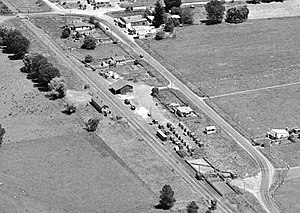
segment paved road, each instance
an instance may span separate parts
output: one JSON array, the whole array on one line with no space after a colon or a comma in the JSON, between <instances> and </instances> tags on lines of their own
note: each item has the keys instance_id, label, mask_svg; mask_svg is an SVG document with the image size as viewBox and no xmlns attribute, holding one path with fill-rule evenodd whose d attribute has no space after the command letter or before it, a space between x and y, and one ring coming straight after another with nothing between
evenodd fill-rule
<instances>
[{"instance_id":1,"label":"paved road","mask_svg":"<svg viewBox=\"0 0 300 213\"><path fill-rule=\"evenodd\" d=\"M153 133L149 131L149 127L147 123L143 122L135 116L132 116L132 112L128 108L124 106L122 102L111 94L108 90L108 85L102 78L93 76L94 73L89 70L85 69L77 60L71 57L67 57L63 51L49 36L45 35L43 31L35 26L26 19L23 19L23 22L28 25L28 29L32 30L37 36L40 39L46 44L47 44L52 51L55 52L59 59L67 66L72 68L74 72L87 82L95 89L97 93L106 104L109 105L113 112L118 115L123 115L127 120L131 126L149 145L158 155L164 159L167 164L176 172L183 177L183 178L192 188L196 193L203 197L217 198L219 201L219 207L217 212L223 212L230 213L235 211L226 205L221 202L220 197L216 192L207 186L203 184L203 182L195 180L194 175L196 174L187 171L185 167L180 163L177 160L167 147L161 144L159 140L155 137Z\"/></svg>"},{"instance_id":2,"label":"paved road","mask_svg":"<svg viewBox=\"0 0 300 213\"><path fill-rule=\"evenodd\" d=\"M200 98L195 94L166 69L146 52L124 34L119 28L114 25L111 17L105 16L101 13L95 15L103 20L101 21L109 27L113 34L129 46L138 53L143 54L146 60L172 83L176 87L185 94L188 99L192 102L201 110L213 120L225 131L243 148L253 157L259 166L262 173L262 180L260 186L260 194L258 194L258 198L264 208L270 213L274 213L278 212L271 201L269 193L269 188L271 184L274 171L273 167L267 159L257 150L253 147L249 141L240 134L232 127L222 118L205 103L203 99ZM65 12L60 9L59 9L60 12ZM76 12L72 11L73 15ZM81 14L84 11L80 11Z\"/></svg>"},{"instance_id":3,"label":"paved road","mask_svg":"<svg viewBox=\"0 0 300 213\"><path fill-rule=\"evenodd\" d=\"M201 110L208 116L213 120L225 131L243 148L251 155L258 165L262 173L262 180L260 186L260 194L258 194L258 198L265 210L270 213L274 213L278 212L270 199L269 188L272 182L273 172L274 174L274 168L268 160L255 148L251 144L247 139L240 134L222 118L213 110L205 103L203 99L199 97L194 93L185 85L180 81L171 73L145 51L125 35L118 27L112 24L111 17L101 16L102 22L109 27L113 31L115 35L119 37L128 45L134 50L138 53L143 54L145 59L156 69L170 81L177 88L192 102Z\"/></svg>"}]
</instances>

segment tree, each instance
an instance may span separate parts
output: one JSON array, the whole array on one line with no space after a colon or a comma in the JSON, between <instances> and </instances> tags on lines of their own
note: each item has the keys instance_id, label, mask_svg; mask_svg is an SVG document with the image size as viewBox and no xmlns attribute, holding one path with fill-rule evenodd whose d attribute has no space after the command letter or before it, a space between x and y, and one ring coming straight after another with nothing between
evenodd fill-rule
<instances>
[{"instance_id":1,"label":"tree","mask_svg":"<svg viewBox=\"0 0 300 213\"><path fill-rule=\"evenodd\" d=\"M198 213L198 210L199 208L195 202L196 201L192 201L187 207L187 213Z\"/></svg>"},{"instance_id":2,"label":"tree","mask_svg":"<svg viewBox=\"0 0 300 213\"><path fill-rule=\"evenodd\" d=\"M161 193L160 198L160 202L159 200L160 206L164 209L169 209L173 206L176 201L176 199L174 197L174 192L171 187L170 185L164 185L164 186L160 192Z\"/></svg>"},{"instance_id":3,"label":"tree","mask_svg":"<svg viewBox=\"0 0 300 213\"><path fill-rule=\"evenodd\" d=\"M185 9L184 11L183 9L182 16L181 20L182 18L182 23L188 25L192 25L193 23L193 16L191 10L192 9Z\"/></svg>"},{"instance_id":4,"label":"tree","mask_svg":"<svg viewBox=\"0 0 300 213\"><path fill-rule=\"evenodd\" d=\"M89 22L92 24L94 24L96 19L95 16L91 16Z\"/></svg>"},{"instance_id":5,"label":"tree","mask_svg":"<svg viewBox=\"0 0 300 213\"><path fill-rule=\"evenodd\" d=\"M157 40L161 40L165 38L165 32L161 30L159 30L156 34L155 39Z\"/></svg>"},{"instance_id":6,"label":"tree","mask_svg":"<svg viewBox=\"0 0 300 213\"><path fill-rule=\"evenodd\" d=\"M65 113L69 115L75 112L76 112L77 108L75 104L73 103L66 103L65 105L65 109L61 112Z\"/></svg>"},{"instance_id":7,"label":"tree","mask_svg":"<svg viewBox=\"0 0 300 213\"><path fill-rule=\"evenodd\" d=\"M48 64L48 60L43 55L39 54L32 57L31 61L32 62L27 64L30 66L30 72L33 77L38 77L40 71L42 67L46 66ZM25 65L26 67L26 64Z\"/></svg>"},{"instance_id":8,"label":"tree","mask_svg":"<svg viewBox=\"0 0 300 213\"><path fill-rule=\"evenodd\" d=\"M212 200L211 201L211 205L210 209L212 210L216 210L217 208L217 201L218 200L214 199Z\"/></svg>"},{"instance_id":9,"label":"tree","mask_svg":"<svg viewBox=\"0 0 300 213\"><path fill-rule=\"evenodd\" d=\"M4 44L9 52L13 53L18 56L22 57L28 52L30 43L28 39L22 35L20 31L16 30L9 30L6 34L3 40Z\"/></svg>"},{"instance_id":10,"label":"tree","mask_svg":"<svg viewBox=\"0 0 300 213\"><path fill-rule=\"evenodd\" d=\"M178 7L178 8L180 7L182 3L181 0L164 0L165 5L165 9L168 13L169 9L170 11L172 7Z\"/></svg>"},{"instance_id":11,"label":"tree","mask_svg":"<svg viewBox=\"0 0 300 213\"><path fill-rule=\"evenodd\" d=\"M160 0L157 0L155 4L155 8L154 15L153 24L155 27L156 28L160 27L160 25L164 23L164 16L165 12L163 7L161 3L160 4Z\"/></svg>"},{"instance_id":12,"label":"tree","mask_svg":"<svg viewBox=\"0 0 300 213\"><path fill-rule=\"evenodd\" d=\"M91 49L95 49L96 45L96 39L94 37L90 36L86 36L84 40L83 45L82 44L81 48L91 50Z\"/></svg>"},{"instance_id":13,"label":"tree","mask_svg":"<svg viewBox=\"0 0 300 213\"><path fill-rule=\"evenodd\" d=\"M144 19L145 18L149 16L152 16L153 15L149 8L147 6L143 14Z\"/></svg>"},{"instance_id":14,"label":"tree","mask_svg":"<svg viewBox=\"0 0 300 213\"><path fill-rule=\"evenodd\" d=\"M93 57L90 55L86 55L85 60L86 63L89 63L93 61Z\"/></svg>"},{"instance_id":15,"label":"tree","mask_svg":"<svg viewBox=\"0 0 300 213\"><path fill-rule=\"evenodd\" d=\"M38 76L38 78L41 82L42 83L46 83L48 84L52 79L56 77L60 77L60 73L59 70L50 63L48 63L41 67L41 69L39 71L37 78Z\"/></svg>"},{"instance_id":16,"label":"tree","mask_svg":"<svg viewBox=\"0 0 300 213\"><path fill-rule=\"evenodd\" d=\"M64 30L62 32L61 38L68 38L69 37L71 32L70 28L64 28Z\"/></svg>"},{"instance_id":17,"label":"tree","mask_svg":"<svg viewBox=\"0 0 300 213\"><path fill-rule=\"evenodd\" d=\"M207 13L207 17L211 24L217 24L222 22L225 9L224 3L220 1L216 0L212 0L206 4L205 7Z\"/></svg>"},{"instance_id":18,"label":"tree","mask_svg":"<svg viewBox=\"0 0 300 213\"><path fill-rule=\"evenodd\" d=\"M98 126L100 119L96 118L92 118L88 120L86 124L86 127L87 131L92 132L96 130Z\"/></svg>"},{"instance_id":19,"label":"tree","mask_svg":"<svg viewBox=\"0 0 300 213\"><path fill-rule=\"evenodd\" d=\"M173 20L170 18L168 18L165 24L164 30L167 32L169 32L173 33L173 31L175 27Z\"/></svg>"},{"instance_id":20,"label":"tree","mask_svg":"<svg viewBox=\"0 0 300 213\"><path fill-rule=\"evenodd\" d=\"M249 12L249 10L246 5L244 6L239 6L231 8L228 9L226 13L226 22L231 23L236 23L234 24L245 22L247 20Z\"/></svg>"},{"instance_id":21,"label":"tree","mask_svg":"<svg viewBox=\"0 0 300 213\"><path fill-rule=\"evenodd\" d=\"M178 15L181 16L182 14L182 9L179 7L174 7L174 5L171 9L171 12L170 13L174 15Z\"/></svg>"},{"instance_id":22,"label":"tree","mask_svg":"<svg viewBox=\"0 0 300 213\"><path fill-rule=\"evenodd\" d=\"M3 142L3 137L5 133L5 129L3 128L2 127L0 123L0 146Z\"/></svg>"},{"instance_id":23,"label":"tree","mask_svg":"<svg viewBox=\"0 0 300 213\"><path fill-rule=\"evenodd\" d=\"M153 88L152 88L151 92L151 96L156 97L159 95L159 88L155 87Z\"/></svg>"},{"instance_id":24,"label":"tree","mask_svg":"<svg viewBox=\"0 0 300 213\"><path fill-rule=\"evenodd\" d=\"M53 99L63 98L66 94L67 90L67 86L65 80L61 78L57 77L56 77L52 79L48 85L49 89L51 90L48 95L50 97Z\"/></svg>"}]
</instances>

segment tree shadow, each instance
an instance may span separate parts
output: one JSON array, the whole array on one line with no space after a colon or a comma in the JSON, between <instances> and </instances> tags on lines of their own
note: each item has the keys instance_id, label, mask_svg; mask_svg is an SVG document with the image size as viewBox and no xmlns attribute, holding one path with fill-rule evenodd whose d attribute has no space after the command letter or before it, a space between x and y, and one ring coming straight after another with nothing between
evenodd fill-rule
<instances>
[{"instance_id":1,"label":"tree shadow","mask_svg":"<svg viewBox=\"0 0 300 213\"><path fill-rule=\"evenodd\" d=\"M153 208L165 210L169 210L169 208L167 208L161 204L158 204L153 206L155 207Z\"/></svg>"},{"instance_id":2,"label":"tree shadow","mask_svg":"<svg viewBox=\"0 0 300 213\"><path fill-rule=\"evenodd\" d=\"M221 22L217 20L204 20L200 22L207 24L205 25L214 25L221 24Z\"/></svg>"}]
</instances>

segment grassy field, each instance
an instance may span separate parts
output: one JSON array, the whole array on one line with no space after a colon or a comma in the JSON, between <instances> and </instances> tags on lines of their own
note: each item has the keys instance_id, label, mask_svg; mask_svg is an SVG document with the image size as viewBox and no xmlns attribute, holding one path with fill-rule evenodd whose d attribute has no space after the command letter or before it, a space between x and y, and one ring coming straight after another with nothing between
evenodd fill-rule
<instances>
[{"instance_id":1,"label":"grassy field","mask_svg":"<svg viewBox=\"0 0 300 213\"><path fill-rule=\"evenodd\" d=\"M298 65L298 59L300 42L298 38L298 27L300 23L300 17L291 18L264 20L250 20L245 23L237 25L224 24L212 26L200 25L176 29L176 38L159 41L152 40L151 45L151 49L157 53L172 66L176 67L178 75L185 81L193 84L195 88L202 88L209 96L243 90L257 88L286 83L299 80Z\"/></svg>"},{"instance_id":2,"label":"grassy field","mask_svg":"<svg viewBox=\"0 0 300 213\"><path fill-rule=\"evenodd\" d=\"M300 187L300 179L296 180L285 182L285 184L280 186L276 191L275 193L275 197L276 201L280 203L282 205L279 205L280 209L281 212L292 213L296 213L300 211L300 206L299 199L300 199L298 187Z\"/></svg>"},{"instance_id":3,"label":"grassy field","mask_svg":"<svg viewBox=\"0 0 300 213\"><path fill-rule=\"evenodd\" d=\"M22 142L17 144L1 146L1 161L0 172L2 177L1 181L4 186L11 187L10 192L16 194L20 191L24 193L18 195L18 201L25 206L24 211L29 203L26 197L31 198L31 202L35 202L48 208L52 206L63 212L100 212L147 212L156 201L153 193L129 170L121 159L98 137L92 134L84 134L80 133L39 140Z\"/></svg>"},{"instance_id":4,"label":"grassy field","mask_svg":"<svg viewBox=\"0 0 300 213\"><path fill-rule=\"evenodd\" d=\"M51 8L42 0L7 0L10 4L14 6L18 11L23 12L47 12L51 11Z\"/></svg>"},{"instance_id":5,"label":"grassy field","mask_svg":"<svg viewBox=\"0 0 300 213\"><path fill-rule=\"evenodd\" d=\"M291 86L266 90L258 91L251 93L215 98L212 99L213 101L224 114L228 115L235 126L239 123L238 127L246 131L248 136L252 136L260 138L264 137L265 133L271 129L276 128L284 129L286 127L291 128L299 126L300 113L299 104L299 98L300 84ZM272 154L271 157L278 165L283 165L282 161L290 165L295 165L299 166L299 160L297 160L299 155L300 145L298 144L294 144L279 146L275 146L271 147ZM268 156L268 150L264 153Z\"/></svg>"}]
</instances>

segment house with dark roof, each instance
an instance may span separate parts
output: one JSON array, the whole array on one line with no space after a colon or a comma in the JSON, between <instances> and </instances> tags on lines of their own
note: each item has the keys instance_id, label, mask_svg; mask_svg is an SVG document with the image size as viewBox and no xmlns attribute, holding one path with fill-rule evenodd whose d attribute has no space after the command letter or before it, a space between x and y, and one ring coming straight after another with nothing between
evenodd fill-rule
<instances>
[{"instance_id":1,"label":"house with dark roof","mask_svg":"<svg viewBox=\"0 0 300 213\"><path fill-rule=\"evenodd\" d=\"M114 94L122 94L122 95L126 94L130 92L133 92L133 86L128 84L128 83L121 79L116 82L110 85L110 89L109 90Z\"/></svg>"}]
</instances>

